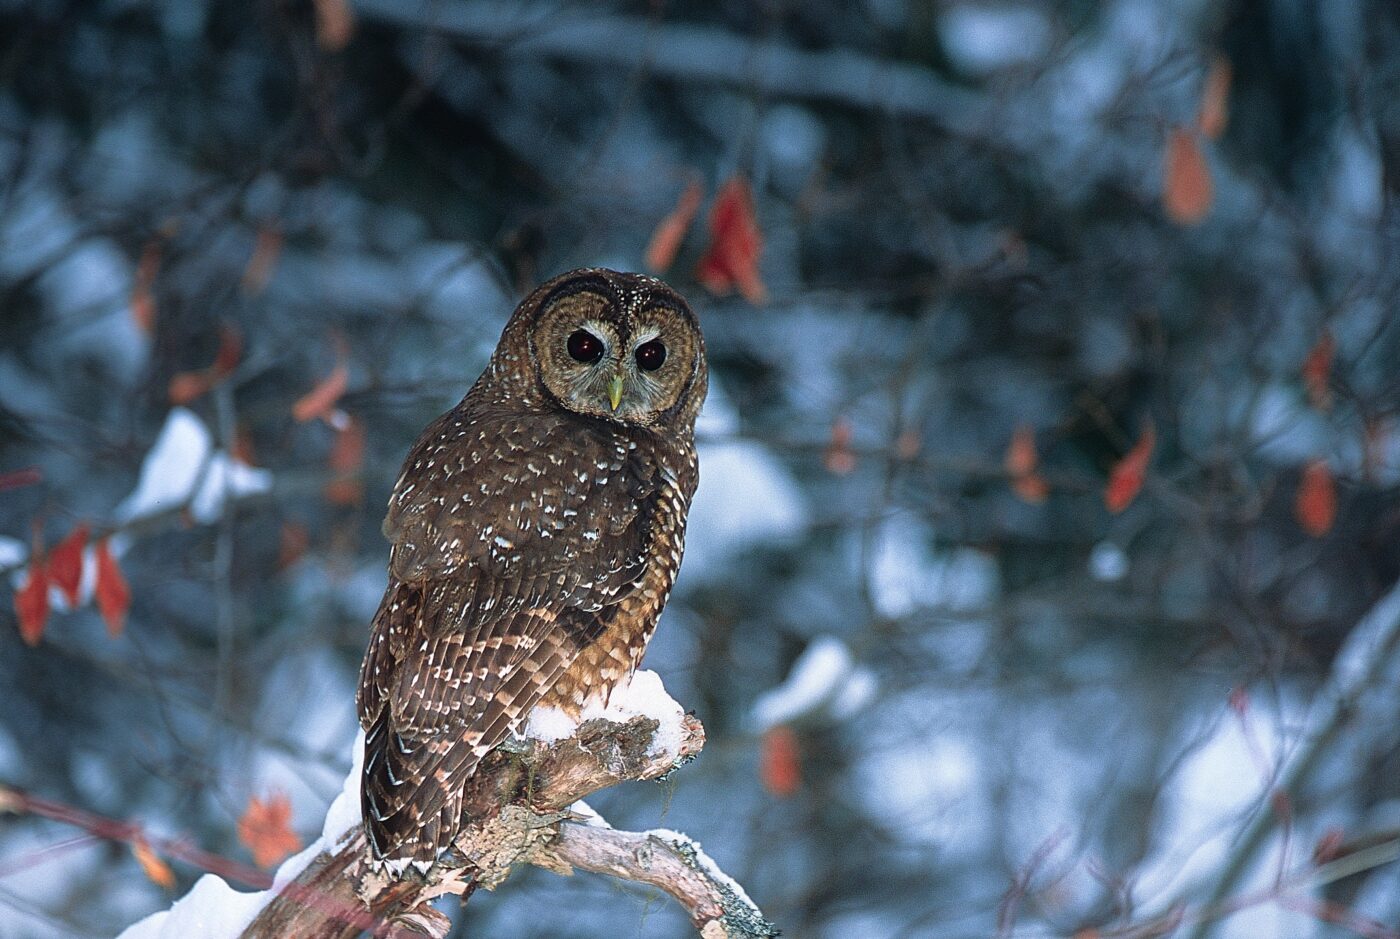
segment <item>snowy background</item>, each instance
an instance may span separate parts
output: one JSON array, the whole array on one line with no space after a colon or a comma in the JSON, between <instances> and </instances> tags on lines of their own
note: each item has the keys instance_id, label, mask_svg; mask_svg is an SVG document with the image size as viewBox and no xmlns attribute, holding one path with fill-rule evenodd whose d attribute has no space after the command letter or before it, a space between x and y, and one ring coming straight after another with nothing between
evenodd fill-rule
<instances>
[{"instance_id":1,"label":"snowy background","mask_svg":"<svg viewBox=\"0 0 1400 939\"><path fill-rule=\"evenodd\" d=\"M1339 653L1374 661L1353 629L1400 575L1400 11L1391 0L939 0L636 2L0 0L0 783L253 863L236 830L250 799L284 793L299 838L314 840L350 766L355 673L385 577L381 511L403 454L424 425L462 395L481 369L512 306L535 282L577 265L641 269L652 233L693 181L705 198L665 275L693 301L705 330L713 375L686 560L647 663L710 733L704 756L664 783L622 787L589 801L617 828L671 828L692 834L792 938L1124 935L1162 915L1208 913L1222 871L1242 857L1250 827L1277 810L1231 892L1242 909L1207 926L1230 938L1397 935L1400 873L1392 859L1337 878L1317 865L1400 831L1400 708L1395 667L1379 670L1357 719L1338 723L1301 779L1281 776L1327 722ZM188 891L202 871L173 859L173 890L149 880L129 846L24 813L0 816L0 937L110 936ZM601 878L526 871L456 915L457 935L513 937L686 936L692 931L667 900ZM41 642L23 643L14 611L36 536L50 549L83 522L107 542L132 591L124 632L112 639L94 605L96 557L88 550L76 610L56 591ZM697 277L716 191L735 176L749 181L761 240L762 303L708 291ZM1144 483L1121 512L1105 507L1110 475L1130 455L1146 456ZM298 402L344 379L321 415L298 420Z\"/></svg>"}]
</instances>

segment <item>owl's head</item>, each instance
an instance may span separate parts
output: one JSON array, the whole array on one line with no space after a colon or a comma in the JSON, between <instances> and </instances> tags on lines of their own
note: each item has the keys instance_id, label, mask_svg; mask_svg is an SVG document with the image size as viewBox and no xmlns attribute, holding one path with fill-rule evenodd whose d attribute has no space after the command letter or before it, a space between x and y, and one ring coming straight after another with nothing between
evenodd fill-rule
<instances>
[{"instance_id":1,"label":"owl's head","mask_svg":"<svg viewBox=\"0 0 1400 939\"><path fill-rule=\"evenodd\" d=\"M703 340L692 311L676 291L655 278L603 269L581 269L556 277L535 291L518 309L510 327L523 328L528 336L529 356L538 382L562 407L580 414L628 424L649 426L678 420L693 423L707 390L707 372Z\"/></svg>"}]
</instances>

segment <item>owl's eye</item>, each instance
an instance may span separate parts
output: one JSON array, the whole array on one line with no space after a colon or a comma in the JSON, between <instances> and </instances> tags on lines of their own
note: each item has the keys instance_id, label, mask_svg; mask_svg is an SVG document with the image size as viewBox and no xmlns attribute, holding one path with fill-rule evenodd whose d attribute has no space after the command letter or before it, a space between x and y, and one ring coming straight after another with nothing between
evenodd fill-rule
<instances>
[{"instance_id":1,"label":"owl's eye","mask_svg":"<svg viewBox=\"0 0 1400 939\"><path fill-rule=\"evenodd\" d=\"M570 356L575 360L582 363L595 363L601 358L604 352L604 346L601 340L586 330L580 329L572 333L567 340L567 350Z\"/></svg>"},{"instance_id":2,"label":"owl's eye","mask_svg":"<svg viewBox=\"0 0 1400 939\"><path fill-rule=\"evenodd\" d=\"M653 371L661 367L666 358L666 349L663 343L659 340L654 339L644 343L636 348L635 357L638 365L644 370Z\"/></svg>"}]
</instances>

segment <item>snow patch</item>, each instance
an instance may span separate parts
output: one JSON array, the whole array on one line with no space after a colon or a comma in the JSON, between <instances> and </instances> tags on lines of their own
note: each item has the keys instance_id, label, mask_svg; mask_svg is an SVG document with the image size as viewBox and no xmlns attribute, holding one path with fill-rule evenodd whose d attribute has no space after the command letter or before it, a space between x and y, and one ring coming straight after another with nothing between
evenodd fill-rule
<instances>
[{"instance_id":1,"label":"snow patch","mask_svg":"<svg viewBox=\"0 0 1400 939\"><path fill-rule=\"evenodd\" d=\"M969 4L951 7L938 18L948 56L963 70L971 74L985 75L1007 67L1032 61L1043 56L1049 44L1049 25L1043 13L1028 6L989 7Z\"/></svg>"},{"instance_id":2,"label":"snow patch","mask_svg":"<svg viewBox=\"0 0 1400 939\"><path fill-rule=\"evenodd\" d=\"M1103 582L1115 582L1122 579L1128 573L1129 563L1126 553L1115 543L1105 540L1095 545L1091 551L1089 562L1089 570L1092 577Z\"/></svg>"},{"instance_id":3,"label":"snow patch","mask_svg":"<svg viewBox=\"0 0 1400 939\"><path fill-rule=\"evenodd\" d=\"M282 887L294 880L321 852L333 850L347 834L360 824L360 784L364 741L362 732L355 738L353 763L340 792L327 810L321 836L300 852L288 858L278 867L269 891L239 892L217 875L207 874L200 878L192 889L167 910L151 914L121 932L117 939L236 939Z\"/></svg>"},{"instance_id":4,"label":"snow patch","mask_svg":"<svg viewBox=\"0 0 1400 939\"><path fill-rule=\"evenodd\" d=\"M688 518L685 569L691 577L720 573L727 556L752 545L792 537L805 525L806 515L798 487L782 464L764 446L748 441L713 442L699 445L700 479Z\"/></svg>"},{"instance_id":5,"label":"snow patch","mask_svg":"<svg viewBox=\"0 0 1400 939\"><path fill-rule=\"evenodd\" d=\"M584 800L580 800L569 806L569 812L578 817L574 820L588 827L611 828L612 826L595 810Z\"/></svg>"},{"instance_id":6,"label":"snow patch","mask_svg":"<svg viewBox=\"0 0 1400 939\"><path fill-rule=\"evenodd\" d=\"M759 732L776 725L788 723L821 711L838 720L847 718L873 699L877 686L875 675L868 669L856 664L844 643L834 637L822 636L814 640L796 660L786 681L761 695L752 707L750 721Z\"/></svg>"},{"instance_id":7,"label":"snow patch","mask_svg":"<svg viewBox=\"0 0 1400 939\"><path fill-rule=\"evenodd\" d=\"M679 755L684 736L684 709L668 695L659 676L651 670L640 670L633 675L630 683L615 688L606 706L599 700L591 700L582 712L577 723L563 711L553 707L533 709L521 734L525 738L551 743L571 737L582 722L599 718L623 725L636 717L646 717L659 722L648 753L652 755Z\"/></svg>"},{"instance_id":8,"label":"snow patch","mask_svg":"<svg viewBox=\"0 0 1400 939\"><path fill-rule=\"evenodd\" d=\"M211 433L201 420L187 408L172 408L155 443L143 462L138 486L115 510L116 519L124 522L187 506L196 520L207 524L217 520L226 500L267 492L272 486L272 474L267 470L251 467L214 448Z\"/></svg>"},{"instance_id":9,"label":"snow patch","mask_svg":"<svg viewBox=\"0 0 1400 939\"><path fill-rule=\"evenodd\" d=\"M198 880L192 889L168 910L152 914L124 930L117 939L172 939L237 937L246 928L266 902L264 892L246 893L235 890L223 879L213 874L206 874Z\"/></svg>"},{"instance_id":10,"label":"snow patch","mask_svg":"<svg viewBox=\"0 0 1400 939\"><path fill-rule=\"evenodd\" d=\"M25 561L28 556L28 549L25 543L17 539L6 536L0 536L0 567L8 568L17 566Z\"/></svg>"}]
</instances>

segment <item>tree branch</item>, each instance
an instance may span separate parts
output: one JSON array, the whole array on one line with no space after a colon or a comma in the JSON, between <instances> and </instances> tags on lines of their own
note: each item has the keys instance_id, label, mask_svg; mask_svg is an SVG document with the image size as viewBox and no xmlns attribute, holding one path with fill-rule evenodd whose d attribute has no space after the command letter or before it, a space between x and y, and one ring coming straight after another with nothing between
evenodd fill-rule
<instances>
[{"instance_id":1,"label":"tree branch","mask_svg":"<svg viewBox=\"0 0 1400 939\"><path fill-rule=\"evenodd\" d=\"M739 886L718 870L694 841L673 832L653 831L639 833L620 831L598 824L582 824L570 821L560 824L556 838L536 850L530 862L566 875L576 868L654 886L672 895L686 910L703 939L764 939L778 935Z\"/></svg>"},{"instance_id":2,"label":"tree branch","mask_svg":"<svg viewBox=\"0 0 1400 939\"><path fill-rule=\"evenodd\" d=\"M425 875L392 876L368 865L363 833L357 823L278 891L241 934L246 939L282 937L355 937L368 927L381 936L445 936L452 924L428 904L448 892L467 897L479 887L495 888L521 863L531 863L564 874L577 867L659 887L680 901L705 939L757 939L777 935L750 900L689 839L671 832L628 833L581 823L570 807L588 794L626 780L658 779L696 756L704 744L704 729L661 693L671 713L657 714L657 695L650 695L647 708L586 720L562 740L528 739L501 746L484 760L465 792L464 818L471 819L451 854ZM358 787L358 768L351 781Z\"/></svg>"},{"instance_id":3,"label":"tree branch","mask_svg":"<svg viewBox=\"0 0 1400 939\"><path fill-rule=\"evenodd\" d=\"M777 42L755 40L715 27L655 22L646 18L604 14L551 3L429 2L405 3L400 0L354 0L355 13L365 19L437 31L461 40L499 46L504 53L633 69L644 68L659 77L751 89L778 97L829 100L851 107L922 117L952 131L971 131L981 112L976 95L945 82L928 69L841 50L810 52Z\"/></svg>"},{"instance_id":4,"label":"tree branch","mask_svg":"<svg viewBox=\"0 0 1400 939\"><path fill-rule=\"evenodd\" d=\"M1367 692L1380 687L1395 688L1400 680L1400 583L1395 585L1367 612L1349 634L1333 665L1321 698L1326 705L1306 733L1304 741L1274 787L1274 792L1292 793L1305 783L1335 742L1344 725L1388 727L1393 719L1394 696L1386 695L1368 721L1363 706ZM1275 801L1271 798L1252 820L1240 837L1221 875L1215 881L1206 907L1214 907L1223 903L1253 863L1279 819ZM1190 939L1205 939L1215 924L1209 919L1200 921Z\"/></svg>"}]
</instances>

